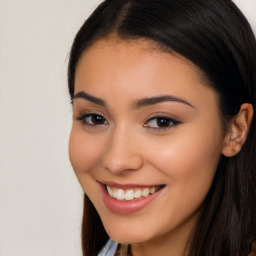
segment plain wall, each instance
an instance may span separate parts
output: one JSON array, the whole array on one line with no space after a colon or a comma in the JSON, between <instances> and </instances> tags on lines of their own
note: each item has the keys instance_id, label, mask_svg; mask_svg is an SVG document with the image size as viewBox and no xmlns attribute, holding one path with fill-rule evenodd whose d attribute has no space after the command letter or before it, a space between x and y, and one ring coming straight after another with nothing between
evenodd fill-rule
<instances>
[{"instance_id":1,"label":"plain wall","mask_svg":"<svg viewBox=\"0 0 256 256\"><path fill-rule=\"evenodd\" d=\"M100 0L5 0L0 0L0 256L81 256L80 241L82 206L82 191L70 165L68 157L68 139L72 117L66 81L66 73L69 49L75 34L87 16L96 6ZM256 31L256 21L254 17L256 12L256 0L236 0L238 4L245 13Z\"/></svg>"}]
</instances>

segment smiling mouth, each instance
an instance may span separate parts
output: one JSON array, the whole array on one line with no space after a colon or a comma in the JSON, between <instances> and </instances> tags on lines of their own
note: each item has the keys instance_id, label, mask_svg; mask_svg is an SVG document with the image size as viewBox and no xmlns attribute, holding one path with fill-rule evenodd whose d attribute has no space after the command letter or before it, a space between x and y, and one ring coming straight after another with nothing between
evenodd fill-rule
<instances>
[{"instance_id":1,"label":"smiling mouth","mask_svg":"<svg viewBox=\"0 0 256 256\"><path fill-rule=\"evenodd\" d=\"M164 185L160 185L147 187L139 188L127 189L117 188L113 186L105 185L104 185L106 190L110 197L111 197L119 201L131 201L149 197L150 196L154 194L166 186Z\"/></svg>"}]
</instances>

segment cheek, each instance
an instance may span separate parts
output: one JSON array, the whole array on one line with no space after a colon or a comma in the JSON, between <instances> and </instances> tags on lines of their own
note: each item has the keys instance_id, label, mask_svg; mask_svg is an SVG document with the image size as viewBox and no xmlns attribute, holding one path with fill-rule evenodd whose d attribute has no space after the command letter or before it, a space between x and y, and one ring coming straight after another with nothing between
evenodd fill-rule
<instances>
[{"instance_id":1,"label":"cheek","mask_svg":"<svg viewBox=\"0 0 256 256\"><path fill-rule=\"evenodd\" d=\"M152 159L151 164L153 165L164 174L176 198L181 198L182 202L186 198L193 201L194 200L200 203L206 195L211 185L219 160L221 150L219 145L221 140L221 138L213 133L211 134L206 130L208 132L199 132L197 133L191 129L191 132L177 134L172 139L171 137L160 143L156 143L151 152L152 154L147 158ZM157 158L153 158L153 155L157 155Z\"/></svg>"},{"instance_id":2,"label":"cheek","mask_svg":"<svg viewBox=\"0 0 256 256\"><path fill-rule=\"evenodd\" d=\"M79 176L89 172L90 170L94 168L97 163L99 162L99 158L101 153L102 146L97 139L93 136L86 136L86 133L81 129L79 129L75 127L73 127L70 134L69 145L69 153L70 161L76 174L79 179Z\"/></svg>"}]
</instances>

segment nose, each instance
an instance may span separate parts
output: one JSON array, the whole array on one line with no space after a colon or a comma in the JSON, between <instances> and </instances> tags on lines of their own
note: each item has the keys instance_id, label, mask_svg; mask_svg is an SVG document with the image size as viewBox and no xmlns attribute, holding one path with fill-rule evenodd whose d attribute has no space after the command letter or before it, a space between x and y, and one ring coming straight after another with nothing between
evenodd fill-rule
<instances>
[{"instance_id":1,"label":"nose","mask_svg":"<svg viewBox=\"0 0 256 256\"><path fill-rule=\"evenodd\" d=\"M133 134L125 129L120 129L113 132L109 138L107 146L106 146L102 160L103 166L107 169L112 173L116 175L120 175L128 171L132 171L139 170L143 165L143 159L142 152L139 151L139 142Z\"/></svg>"}]
</instances>

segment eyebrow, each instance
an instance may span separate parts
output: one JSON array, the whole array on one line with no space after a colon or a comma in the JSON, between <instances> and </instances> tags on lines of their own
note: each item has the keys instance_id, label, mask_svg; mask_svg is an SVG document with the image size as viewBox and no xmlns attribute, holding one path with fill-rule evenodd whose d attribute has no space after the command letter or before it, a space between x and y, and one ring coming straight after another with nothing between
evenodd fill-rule
<instances>
[{"instance_id":1,"label":"eyebrow","mask_svg":"<svg viewBox=\"0 0 256 256\"><path fill-rule=\"evenodd\" d=\"M192 104L185 100L181 98L175 96L169 95L160 95L162 96L157 96L141 99L137 101L133 104L133 109L139 109L139 108L147 106L152 105L163 102L169 101L182 103L189 106L193 108L195 108Z\"/></svg>"},{"instance_id":2,"label":"eyebrow","mask_svg":"<svg viewBox=\"0 0 256 256\"><path fill-rule=\"evenodd\" d=\"M73 99L82 98L98 105L103 106L107 106L106 102L103 100L97 97L95 97L84 92L85 91L81 91L79 92L73 96Z\"/></svg>"},{"instance_id":3,"label":"eyebrow","mask_svg":"<svg viewBox=\"0 0 256 256\"><path fill-rule=\"evenodd\" d=\"M189 106L193 108L195 108L192 104L185 100L181 98L171 95L159 95L161 96L157 96L140 99L135 101L132 105L132 109L136 110L140 108L168 101L182 103ZM98 105L102 106L107 107L107 106L106 102L102 99L91 95L83 91L81 91L79 92L73 96L73 99L81 98L89 101Z\"/></svg>"}]
</instances>

